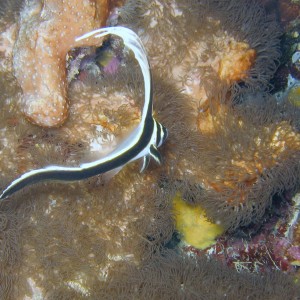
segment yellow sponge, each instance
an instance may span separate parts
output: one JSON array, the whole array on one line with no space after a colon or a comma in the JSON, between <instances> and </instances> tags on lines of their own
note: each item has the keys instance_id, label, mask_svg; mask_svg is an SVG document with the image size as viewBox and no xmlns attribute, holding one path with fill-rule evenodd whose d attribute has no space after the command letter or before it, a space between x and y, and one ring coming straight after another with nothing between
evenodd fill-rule
<instances>
[{"instance_id":1,"label":"yellow sponge","mask_svg":"<svg viewBox=\"0 0 300 300\"><path fill-rule=\"evenodd\" d=\"M173 209L174 217L176 224L176 228L182 235L184 240L187 244L191 245L196 248L200 249L204 249L215 243L215 238L222 234L224 230L220 225L212 223L207 219L205 212L199 205L196 206L188 204L182 200L181 194L177 193L173 200Z\"/></svg>"}]
</instances>

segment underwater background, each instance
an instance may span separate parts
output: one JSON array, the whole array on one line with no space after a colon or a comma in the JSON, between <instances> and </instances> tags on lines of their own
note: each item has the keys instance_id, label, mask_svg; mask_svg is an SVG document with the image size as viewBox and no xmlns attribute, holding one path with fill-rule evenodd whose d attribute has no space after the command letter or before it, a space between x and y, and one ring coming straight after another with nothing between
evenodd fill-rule
<instances>
[{"instance_id":1,"label":"underwater background","mask_svg":"<svg viewBox=\"0 0 300 300\"><path fill-rule=\"evenodd\" d=\"M66 183L50 181L29 186L0 202L0 299L284 299L300 299L300 228L299 224L300 144L300 2L296 0L126 0L0 0L0 154L1 191L25 172L51 165L75 166L104 157L123 141L140 122L144 98L144 86L142 74L130 50L124 46L122 40L114 36L103 39L75 42L75 37L104 26L125 26L137 32L148 54L153 80L154 117L169 130L168 140L159 149L163 159L161 166L151 160L149 167L140 174L140 161L127 164L118 174L104 174L80 181Z\"/></svg>"}]
</instances>

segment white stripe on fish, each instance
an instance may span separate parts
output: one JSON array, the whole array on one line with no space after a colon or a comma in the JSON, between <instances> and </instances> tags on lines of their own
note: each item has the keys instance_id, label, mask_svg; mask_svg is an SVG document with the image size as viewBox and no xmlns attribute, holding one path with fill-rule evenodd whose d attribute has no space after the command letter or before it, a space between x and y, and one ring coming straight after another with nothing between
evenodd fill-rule
<instances>
[{"instance_id":1,"label":"white stripe on fish","mask_svg":"<svg viewBox=\"0 0 300 300\"><path fill-rule=\"evenodd\" d=\"M144 104L142 112L141 122L125 140L114 150L105 157L89 163L85 163L77 167L50 166L25 173L15 180L1 193L0 199L6 198L26 186L39 182L49 180L72 181L84 179L114 170L119 170L128 163L143 157L143 164L141 172L148 166L151 157L161 164L161 157L157 149L163 144L168 135L167 129L153 118L153 107L152 80L150 68L146 53L142 43L138 36L130 29L122 27L109 27L95 30L85 34L75 40L77 41L89 38L89 37L98 38L111 34L116 35L122 38L126 46L132 50L141 68L144 81Z\"/></svg>"}]
</instances>

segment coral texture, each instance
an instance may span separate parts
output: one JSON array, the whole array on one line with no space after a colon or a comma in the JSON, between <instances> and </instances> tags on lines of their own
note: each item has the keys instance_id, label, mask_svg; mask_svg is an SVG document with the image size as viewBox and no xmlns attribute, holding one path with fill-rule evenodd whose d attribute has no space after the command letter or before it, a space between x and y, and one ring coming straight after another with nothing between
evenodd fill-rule
<instances>
[{"instance_id":1,"label":"coral texture","mask_svg":"<svg viewBox=\"0 0 300 300\"><path fill-rule=\"evenodd\" d=\"M254 1L218 0L127 0L124 6L113 11L108 24L124 24L136 30L143 40L152 66L154 111L156 119L169 129L169 138L162 149L163 165L152 165L142 174L138 162L129 165L109 180L103 175L80 182L64 184L56 182L41 183L23 190L0 203L0 298L17 300L29 298L56 299L237 299L297 299L299 292L299 227L294 212L298 210L289 196L299 189L299 142L299 107L284 99L280 103L267 92L278 63L280 31L276 22ZM76 10L71 7L60 16L67 27L51 27L52 16L59 17L55 8L63 8L67 2L12 1L17 13L0 14L0 26L5 23L1 36L0 85L0 171L1 189L23 172L52 164L75 166L103 156L117 145L139 121L143 98L143 79L135 61L117 38L112 37L93 47L82 47L71 50L63 67L69 104L67 120L58 129L34 125L21 113L19 105L25 95L13 74L11 52L18 33L14 54L21 46L21 36L28 40L41 41L40 28L42 23L48 35L43 37L45 42L62 43L53 38L63 33L75 36L69 29L73 26L86 32L103 19L95 14L93 1L72 2L79 8L85 3L90 10L86 18L87 25L77 22L67 14ZM183 216L185 207L202 207L209 222L220 224L225 231L217 240L216 244L202 250L183 247L176 230L173 200L178 192L183 196L178 214ZM16 74L28 77L32 69L25 65ZM190 232L196 239L202 227L198 226ZM291 235L287 238L282 227L289 227ZM28 32L31 22L40 25ZM38 43L33 45L32 52L37 49ZM70 45L60 46L67 51ZM31 19L25 12L32 12ZM276 206L273 199L279 199Z\"/></svg>"},{"instance_id":2,"label":"coral texture","mask_svg":"<svg viewBox=\"0 0 300 300\"><path fill-rule=\"evenodd\" d=\"M121 21L139 31L150 54L150 60L155 71L162 74L156 81L155 91L160 113L165 123L169 126L172 139L166 164L175 179L197 184L201 187L195 197L211 218L226 228L235 229L239 226L261 219L274 194L285 189L291 189L297 186L299 180L297 176L299 152L299 134L290 122L290 115L283 119L280 114L282 109L268 93L269 81L276 71L279 55L279 37L281 32L275 20L270 18L258 4L252 1L228 1L224 2L220 1L191 1L187 4L183 1L178 0L163 2L158 0L150 3L143 1L128 1L120 12ZM173 86L170 90L163 83L163 77L171 79ZM156 42L155 37L162 35L169 37ZM289 176L284 175L289 169ZM175 92L174 85L179 89Z\"/></svg>"},{"instance_id":3,"label":"coral texture","mask_svg":"<svg viewBox=\"0 0 300 300\"><path fill-rule=\"evenodd\" d=\"M31 5L26 6L21 13L20 27L14 49L13 60L15 75L23 91L21 106L23 111L28 119L35 124L46 127L60 126L65 120L68 115L67 87L66 72L66 55L71 48L81 46L81 44L75 42L75 38L83 33L100 27L105 24L108 12L108 4L106 0L72 1L57 1L48 0L41 2L32 2Z\"/></svg>"},{"instance_id":4,"label":"coral texture","mask_svg":"<svg viewBox=\"0 0 300 300\"><path fill-rule=\"evenodd\" d=\"M229 105L223 105L207 118L203 122L200 128L195 128L194 124L205 116L205 112L199 111L200 117L196 117L189 99L171 87L163 84L163 79L159 78L156 82L156 91L155 96L158 101L157 106L163 121L168 127L172 138L165 154L167 167L171 178L190 183L184 188L187 192L191 186L198 186L192 201L200 204L205 210L208 216L215 222L220 222L225 229L233 229L260 220L269 206L273 195L286 189L291 191L299 185L299 161L300 137L294 125L298 120L288 113L286 120L282 113L284 106L278 105L272 97L268 99L259 94L249 94L243 103L233 108Z\"/></svg>"},{"instance_id":5,"label":"coral texture","mask_svg":"<svg viewBox=\"0 0 300 300\"><path fill-rule=\"evenodd\" d=\"M124 8L120 9L120 21L139 32L149 54L152 66L166 76L174 79L178 88L184 88L185 92L198 100L210 100L211 96L228 90L228 84L233 84L233 91L242 87L238 84L241 80L244 85L253 88L266 88L271 77L273 76L280 53L278 47L278 43L281 32L277 23L266 16L265 12L255 1L243 1L239 3L235 1L187 1L178 0L156 1L131 0L126 2ZM231 62L231 70L225 68ZM162 39L156 39L161 36L167 37Z\"/></svg>"},{"instance_id":6,"label":"coral texture","mask_svg":"<svg viewBox=\"0 0 300 300\"><path fill-rule=\"evenodd\" d=\"M109 274L107 283L103 284L93 296L97 298L111 297L115 299L122 299L123 293L129 294L129 298L148 299L181 299L185 298L190 299L222 299L226 298L231 299L243 298L256 299L264 299L273 298L278 300L284 298L288 290L290 299L297 299L299 292L299 288L294 285L289 278L283 274L277 273L265 276L257 275L252 275L245 273L236 273L231 270L225 268L217 262L209 262L204 258L190 258L184 255L182 256L177 255L172 251L166 251L153 256L152 260L146 263L140 268L136 268L131 265L127 265L115 272ZM143 284L140 284L140 278L143 278Z\"/></svg>"}]
</instances>

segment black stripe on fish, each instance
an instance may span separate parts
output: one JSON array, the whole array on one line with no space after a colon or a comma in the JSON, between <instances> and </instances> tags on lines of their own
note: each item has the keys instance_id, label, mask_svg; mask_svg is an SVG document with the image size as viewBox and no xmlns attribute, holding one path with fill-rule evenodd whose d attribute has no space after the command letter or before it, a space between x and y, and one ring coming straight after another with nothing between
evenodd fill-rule
<instances>
[{"instance_id":1,"label":"black stripe on fish","mask_svg":"<svg viewBox=\"0 0 300 300\"><path fill-rule=\"evenodd\" d=\"M3 199L10 195L27 186L35 183L48 180L71 181L81 180L113 170L124 166L129 162L134 160L144 149L148 147L151 142L153 134L156 134L156 130L154 130L155 124L155 120L152 118L146 120L140 137L136 143L130 147L130 149L120 154L121 148L119 152L117 147L114 151L115 153L111 159L101 159L92 163L85 164L77 168L70 168L58 166L52 166L31 171L24 174L19 178L14 181L4 190L0 196L0 199ZM83 166L87 165L87 167Z\"/></svg>"},{"instance_id":2,"label":"black stripe on fish","mask_svg":"<svg viewBox=\"0 0 300 300\"><path fill-rule=\"evenodd\" d=\"M113 151L105 157L94 162L83 164L78 167L49 166L44 168L30 171L13 181L0 195L0 200L7 197L28 185L47 180L73 181L80 180L121 168L128 163L144 156L144 162L142 171L149 165L150 156L154 158L158 163L161 163L161 156L157 149L165 140L167 136L167 129L154 119L152 113L152 81L149 63L143 46L137 35L132 31L126 28L120 27L114 27L112 28L103 28L84 35L83 38L97 34L95 38L109 34L114 34L119 36L123 39L125 44L133 51L140 65L144 77L145 93L145 100L143 109L141 122L128 138L123 142Z\"/></svg>"}]
</instances>

